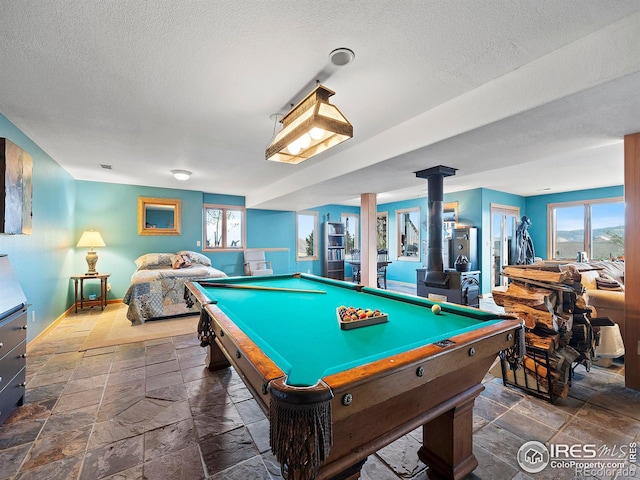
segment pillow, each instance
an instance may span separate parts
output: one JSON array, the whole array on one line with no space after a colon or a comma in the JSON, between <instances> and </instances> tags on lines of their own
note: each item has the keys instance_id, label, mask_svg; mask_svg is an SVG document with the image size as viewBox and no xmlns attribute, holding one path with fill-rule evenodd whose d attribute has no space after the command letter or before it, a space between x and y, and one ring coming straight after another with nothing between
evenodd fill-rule
<instances>
[{"instance_id":1,"label":"pillow","mask_svg":"<svg viewBox=\"0 0 640 480\"><path fill-rule=\"evenodd\" d=\"M167 253L149 253L151 254L146 254L139 257L134 261L138 269L152 269L167 268L172 266L172 255Z\"/></svg>"},{"instance_id":2,"label":"pillow","mask_svg":"<svg viewBox=\"0 0 640 480\"><path fill-rule=\"evenodd\" d=\"M191 266L191 262L188 256L187 255L183 255L177 254L175 258L172 263L172 268L175 269L187 268Z\"/></svg>"},{"instance_id":3,"label":"pillow","mask_svg":"<svg viewBox=\"0 0 640 480\"><path fill-rule=\"evenodd\" d=\"M207 266L211 266L211 260L206 256L202 254L192 251L188 251L185 250L177 252L178 255L182 255L187 256L191 263L196 263Z\"/></svg>"},{"instance_id":4,"label":"pillow","mask_svg":"<svg viewBox=\"0 0 640 480\"><path fill-rule=\"evenodd\" d=\"M617 281L609 276L605 274L601 274L600 277L596 278L596 285L598 290L619 291L623 291L623 286Z\"/></svg>"}]
</instances>

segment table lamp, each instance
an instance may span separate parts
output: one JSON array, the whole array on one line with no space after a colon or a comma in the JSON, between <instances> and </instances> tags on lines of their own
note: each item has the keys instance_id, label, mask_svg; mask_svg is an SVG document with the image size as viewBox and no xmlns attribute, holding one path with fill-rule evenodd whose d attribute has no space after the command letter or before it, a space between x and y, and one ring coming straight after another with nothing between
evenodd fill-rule
<instances>
[{"instance_id":1,"label":"table lamp","mask_svg":"<svg viewBox=\"0 0 640 480\"><path fill-rule=\"evenodd\" d=\"M99 275L95 268L98 258L97 253L92 249L95 247L104 247L106 246L99 232L93 231L84 231L76 247L89 247L90 249L86 257L88 268L86 275Z\"/></svg>"}]
</instances>

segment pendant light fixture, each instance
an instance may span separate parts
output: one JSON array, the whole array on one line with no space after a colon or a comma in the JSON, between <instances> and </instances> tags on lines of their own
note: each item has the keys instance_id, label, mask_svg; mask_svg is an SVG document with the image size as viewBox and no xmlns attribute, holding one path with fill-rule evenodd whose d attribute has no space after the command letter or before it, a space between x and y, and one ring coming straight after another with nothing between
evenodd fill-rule
<instances>
[{"instance_id":1,"label":"pendant light fixture","mask_svg":"<svg viewBox=\"0 0 640 480\"><path fill-rule=\"evenodd\" d=\"M319 83L305 98L296 105L280 120L283 126L266 150L266 160L294 164L298 164L320 153L353 137L353 127L335 105L329 103L329 98L336 93L320 84Z\"/></svg>"}]
</instances>

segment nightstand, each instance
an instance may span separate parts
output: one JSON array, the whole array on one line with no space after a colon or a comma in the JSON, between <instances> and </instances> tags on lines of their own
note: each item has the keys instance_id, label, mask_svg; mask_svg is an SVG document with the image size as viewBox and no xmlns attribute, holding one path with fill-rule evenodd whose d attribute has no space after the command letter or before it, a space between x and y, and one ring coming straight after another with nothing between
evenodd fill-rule
<instances>
[{"instance_id":1,"label":"nightstand","mask_svg":"<svg viewBox=\"0 0 640 480\"><path fill-rule=\"evenodd\" d=\"M82 310L85 305L89 306L100 305L102 311L107 303L107 280L110 275L109 273L101 273L93 275L83 274L72 275L71 278L74 282L75 298L75 313L78 313L78 304ZM95 279L100 280L100 297L93 299L88 299L84 298L83 285L85 280L92 280ZM80 290L78 292L78 282L80 286Z\"/></svg>"}]
</instances>

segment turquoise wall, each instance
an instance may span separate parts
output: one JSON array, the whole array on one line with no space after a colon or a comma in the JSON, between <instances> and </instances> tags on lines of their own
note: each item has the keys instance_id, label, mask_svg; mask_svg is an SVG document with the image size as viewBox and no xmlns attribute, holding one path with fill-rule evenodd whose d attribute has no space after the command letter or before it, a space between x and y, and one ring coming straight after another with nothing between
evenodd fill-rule
<instances>
[{"instance_id":1,"label":"turquoise wall","mask_svg":"<svg viewBox=\"0 0 640 480\"><path fill-rule=\"evenodd\" d=\"M123 297L128 287L132 275L136 268L134 261L137 257L146 253L174 253L180 250L202 250L196 243L202 241L202 209L203 193L194 191L84 181L76 181L76 190L78 199L84 199L77 202L75 213L75 224L73 230L73 238L76 243L83 231L91 229L100 232L107 247L96 249L99 259L96 268L99 272L110 273L109 283L111 284L110 299L118 299ZM138 216L137 205L139 196L147 197L180 199L182 215L181 235L161 236L138 236ZM73 257L73 266L75 271L79 273L86 271L87 266L85 261L86 249L76 248ZM98 289L98 282L85 282L88 288ZM68 302L73 303L73 291L68 293Z\"/></svg>"},{"instance_id":2,"label":"turquoise wall","mask_svg":"<svg viewBox=\"0 0 640 480\"><path fill-rule=\"evenodd\" d=\"M7 253L30 305L27 336L30 341L49 324L65 311L69 304L70 278L75 258L74 245L78 238L73 234L74 214L76 204L75 183L71 176L40 148L0 113L0 136L8 139L22 148L31 155L33 162L32 235L0 235L0 253Z\"/></svg>"},{"instance_id":3,"label":"turquoise wall","mask_svg":"<svg viewBox=\"0 0 640 480\"><path fill-rule=\"evenodd\" d=\"M174 252L185 249L201 252L203 203L244 206L244 197L233 196L176 189L169 189L74 180L66 171L5 117L0 114L0 136L7 138L27 151L33 157L33 230L31 235L0 235L0 252L8 255L30 305L28 337L29 342L70 307L74 300L72 274L86 272L86 249L75 247L83 231L90 229L100 231L107 247L96 249L99 256L97 271L111 273L109 299L121 299L130 284L130 278L136 267L134 261L140 254L156 252ZM248 209L246 239L248 248L267 248L267 259L271 260L276 274L302 270L295 260L296 212L286 212ZM178 236L138 236L137 231L137 202L139 196L180 199L182 207L182 233ZM204 253L212 260L212 265L230 275L241 275L243 271L243 252L233 251ZM86 295L99 290L98 282L86 282Z\"/></svg>"},{"instance_id":4,"label":"turquoise wall","mask_svg":"<svg viewBox=\"0 0 640 480\"><path fill-rule=\"evenodd\" d=\"M135 258L146 253L174 253L180 250L191 250L203 253L211 259L213 266L230 276L243 275L243 250L212 252L202 252L202 240L203 204L244 206L244 197L183 190L113 184L97 182L77 181L78 198L91 198L76 208L76 235L78 239L83 230L92 229L100 231L107 247L99 249L98 270L111 273L110 282L112 288L108 298L122 298L128 288L131 276L135 270ZM302 269L295 260L295 212L246 209L247 223L246 240L247 248L266 248L266 259L271 261L275 273L288 273ZM138 236L137 231L137 200L139 196L180 199L182 208L182 233L178 236ZM77 249L75 261L76 269L86 269L85 250Z\"/></svg>"},{"instance_id":5,"label":"turquoise wall","mask_svg":"<svg viewBox=\"0 0 640 480\"><path fill-rule=\"evenodd\" d=\"M443 199L445 203L458 202L458 226L476 227L478 231L478 253L481 272L481 282L480 289L481 293L487 293L491 291L490 271L492 263L490 245L490 207L491 203L519 207L523 212L525 204L523 197L493 190L480 188L446 194ZM419 207L421 211L421 245L419 261L396 261L388 267L387 275L389 279L407 283L415 283L417 279L415 269L427 266L427 244L428 198L419 198L412 200L382 204L378 205L378 212L388 212L389 218L389 249L392 259L396 258L397 247L396 228L396 214L398 210L415 207Z\"/></svg>"},{"instance_id":6,"label":"turquoise wall","mask_svg":"<svg viewBox=\"0 0 640 480\"><path fill-rule=\"evenodd\" d=\"M624 186L614 186L601 188L527 197L525 202L526 206L526 215L531 219L531 225L529 232L533 242L536 255L544 259L548 259L548 249L547 208L548 204L620 197L624 196Z\"/></svg>"},{"instance_id":7,"label":"turquoise wall","mask_svg":"<svg viewBox=\"0 0 640 480\"><path fill-rule=\"evenodd\" d=\"M404 201L379 204L377 208L378 213L387 212L388 218L388 243L389 257L392 262L387 268L387 279L400 282L416 284L416 270L423 267L423 261L426 262L426 253L427 225L426 223L428 211L427 201L426 197L413 199ZM419 254L416 259L406 260L398 260L398 245L397 214L398 210L404 210L411 208L420 208L420 243Z\"/></svg>"},{"instance_id":8,"label":"turquoise wall","mask_svg":"<svg viewBox=\"0 0 640 480\"><path fill-rule=\"evenodd\" d=\"M296 272L302 270L296 259L295 241L296 235L296 213L291 211L280 211L247 209L247 247L265 249L265 259L270 261L275 274Z\"/></svg>"}]
</instances>

